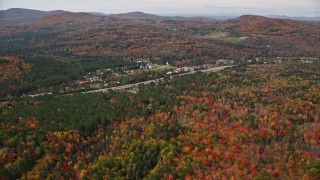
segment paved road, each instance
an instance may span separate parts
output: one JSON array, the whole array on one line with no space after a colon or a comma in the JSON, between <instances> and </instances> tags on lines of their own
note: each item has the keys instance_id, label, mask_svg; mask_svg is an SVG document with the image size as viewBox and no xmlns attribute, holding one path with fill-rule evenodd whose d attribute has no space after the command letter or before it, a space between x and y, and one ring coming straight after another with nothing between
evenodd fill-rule
<instances>
[{"instance_id":1,"label":"paved road","mask_svg":"<svg viewBox=\"0 0 320 180\"><path fill-rule=\"evenodd\" d=\"M42 93L31 95L27 95L30 97L35 97L40 96L51 95L54 93L50 92L48 93Z\"/></svg>"},{"instance_id":2,"label":"paved road","mask_svg":"<svg viewBox=\"0 0 320 180\"><path fill-rule=\"evenodd\" d=\"M139 86L140 85L145 85L158 82L163 80L163 78L159 78L159 79L150 80L137 83L130 84L119 86L107 88L95 90L83 92L84 93L90 93L105 92L109 90L119 90L128 89ZM219 66L221 67L216 67L210 68L203 70L200 71L206 73L209 72L215 72L232 66ZM182 76L184 75L196 73L198 71L190 71L190 72L169 76L171 77Z\"/></svg>"}]
</instances>

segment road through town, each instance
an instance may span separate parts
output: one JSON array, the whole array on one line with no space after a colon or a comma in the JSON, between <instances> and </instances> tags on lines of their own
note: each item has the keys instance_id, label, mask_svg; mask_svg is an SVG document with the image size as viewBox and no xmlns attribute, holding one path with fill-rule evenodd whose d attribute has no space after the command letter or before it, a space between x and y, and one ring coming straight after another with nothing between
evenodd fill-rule
<instances>
[{"instance_id":1,"label":"road through town","mask_svg":"<svg viewBox=\"0 0 320 180\"><path fill-rule=\"evenodd\" d=\"M134 87L138 87L140 85L147 85L149 84L158 82L163 80L163 78L157 78L159 79L150 80L136 83L124 85L107 88L100 89L83 92L84 93L90 93L105 92L109 90L122 90L129 89ZM199 70L204 73L211 72L215 72L224 69L228 67L233 67L231 66L222 66L218 67L214 67L202 70ZM169 77L173 77L186 75L195 73L198 72L194 70L189 72L176 75L169 76Z\"/></svg>"},{"instance_id":2,"label":"road through town","mask_svg":"<svg viewBox=\"0 0 320 180\"><path fill-rule=\"evenodd\" d=\"M116 91L130 89L136 87L137 87L140 85L147 85L149 84L158 82L163 80L163 78L159 78L157 79L149 80L131 84L124 85L112 87L86 91L80 93L92 93L105 92L109 90L113 90ZM216 72L232 66L221 66L217 67L212 67L207 69L196 71L197 70L193 70L189 72L169 76L169 78L180 76L182 76L195 73L200 71L201 72L205 73L212 72ZM42 96L53 94L52 92L47 92L49 93L43 93L31 95L29 95L29 97L33 97ZM69 93L71 94L67 94L67 95L76 94L74 93Z\"/></svg>"}]
</instances>

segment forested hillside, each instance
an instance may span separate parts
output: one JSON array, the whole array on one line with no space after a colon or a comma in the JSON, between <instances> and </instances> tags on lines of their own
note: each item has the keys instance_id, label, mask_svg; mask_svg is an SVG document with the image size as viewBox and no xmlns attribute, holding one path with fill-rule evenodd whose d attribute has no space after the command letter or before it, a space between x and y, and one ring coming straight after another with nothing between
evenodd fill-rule
<instances>
[{"instance_id":1,"label":"forested hillside","mask_svg":"<svg viewBox=\"0 0 320 180\"><path fill-rule=\"evenodd\" d=\"M151 15L143 14L138 14L142 19L122 18L130 16L130 14L109 16L100 16L84 13L61 12L61 13L49 16L29 22L10 24L4 23L0 25L1 36L0 54L7 55L33 56L97 56L120 57L143 57L147 58L158 57L168 57L177 59L192 60L206 59L210 60L219 58L230 59L253 58L258 57L297 56L320 57L318 52L320 28L319 23L274 19L256 16L243 16L233 20L218 22L191 18L181 19L177 18L172 20ZM138 13L133 13L133 18Z\"/></svg>"},{"instance_id":2,"label":"forested hillside","mask_svg":"<svg viewBox=\"0 0 320 180\"><path fill-rule=\"evenodd\" d=\"M234 178L253 179L320 179L320 126L319 61L304 63L300 61L287 61L274 65L257 65L233 67L217 73L190 75L173 79L156 86L145 87L136 94L113 92L93 94L83 94L14 99L3 102L0 110L2 119L0 132L1 156L0 176L4 179L41 179L45 178L60 179L115 179L180 179L230 179Z\"/></svg>"},{"instance_id":3,"label":"forested hillside","mask_svg":"<svg viewBox=\"0 0 320 180\"><path fill-rule=\"evenodd\" d=\"M62 58L38 57L21 58L14 56L8 56L4 57L0 57L0 71L1 69L0 78L0 97L15 96L20 96L31 91L46 92L51 92L56 87L62 87L70 85L76 80L83 77L86 74L97 69L110 68L115 68L127 66L132 66L132 62L117 58L75 58L69 57Z\"/></svg>"}]
</instances>

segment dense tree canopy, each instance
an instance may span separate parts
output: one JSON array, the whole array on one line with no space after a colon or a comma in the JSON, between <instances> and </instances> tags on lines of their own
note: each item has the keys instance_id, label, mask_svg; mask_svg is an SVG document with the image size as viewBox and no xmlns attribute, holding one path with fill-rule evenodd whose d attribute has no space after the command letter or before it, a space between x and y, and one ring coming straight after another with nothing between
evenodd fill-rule
<instances>
[{"instance_id":1,"label":"dense tree canopy","mask_svg":"<svg viewBox=\"0 0 320 180\"><path fill-rule=\"evenodd\" d=\"M206 74L195 74L177 78L163 84L143 88L136 94L117 92L110 92L103 94L83 94L12 99L2 103L1 114L0 144L2 148L0 152L0 177L7 179L75 178L86 179L180 179L224 179L240 178L247 179L303 179L320 179L320 126L319 121L320 111L319 70L320 66L319 62L305 63L298 61L288 61L273 65L258 65L235 67L216 73Z\"/></svg>"},{"instance_id":2,"label":"dense tree canopy","mask_svg":"<svg viewBox=\"0 0 320 180\"><path fill-rule=\"evenodd\" d=\"M152 21L144 20L121 19L108 17L95 16L83 13L64 13L52 16L48 16L42 19L24 23L8 24L4 23L0 25L1 36L0 50L0 54L5 54L25 56L60 56L131 57L140 58L165 57L189 59L195 60L207 57L210 59L220 59L218 58L230 59L253 58L261 56L267 57L288 56L300 56L319 57L318 51L319 43L319 31L320 27L318 23L298 22L300 21L274 19L256 16L243 16L232 20L219 22L187 21L174 20L172 21L162 21L156 20Z\"/></svg>"}]
</instances>

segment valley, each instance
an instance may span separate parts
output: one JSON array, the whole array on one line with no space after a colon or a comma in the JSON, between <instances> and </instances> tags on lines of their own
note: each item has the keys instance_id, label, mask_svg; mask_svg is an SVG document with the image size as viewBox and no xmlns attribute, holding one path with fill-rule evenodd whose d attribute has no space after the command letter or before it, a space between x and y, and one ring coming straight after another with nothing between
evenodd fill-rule
<instances>
[{"instance_id":1,"label":"valley","mask_svg":"<svg viewBox=\"0 0 320 180\"><path fill-rule=\"evenodd\" d=\"M0 12L0 179L151 179L306 179L315 180L320 178L320 23L313 17L311 22L247 15L226 19L207 17L162 16L139 12L112 14L60 11L43 11L14 8Z\"/></svg>"}]
</instances>

